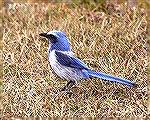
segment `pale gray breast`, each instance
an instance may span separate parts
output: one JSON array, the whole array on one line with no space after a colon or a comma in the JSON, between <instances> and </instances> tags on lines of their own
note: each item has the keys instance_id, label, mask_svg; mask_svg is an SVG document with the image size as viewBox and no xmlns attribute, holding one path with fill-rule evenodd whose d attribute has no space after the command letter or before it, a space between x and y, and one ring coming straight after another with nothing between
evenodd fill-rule
<instances>
[{"instance_id":1,"label":"pale gray breast","mask_svg":"<svg viewBox=\"0 0 150 120\"><path fill-rule=\"evenodd\" d=\"M58 62L55 56L55 50L51 51L51 52L48 57L49 57L49 61L52 68L57 75L62 78L68 80L81 80L79 79L83 78L83 74L82 70L81 70L74 68L64 66L59 63ZM64 53L69 55L72 56L73 56L73 53L71 52L64 52Z\"/></svg>"}]
</instances>

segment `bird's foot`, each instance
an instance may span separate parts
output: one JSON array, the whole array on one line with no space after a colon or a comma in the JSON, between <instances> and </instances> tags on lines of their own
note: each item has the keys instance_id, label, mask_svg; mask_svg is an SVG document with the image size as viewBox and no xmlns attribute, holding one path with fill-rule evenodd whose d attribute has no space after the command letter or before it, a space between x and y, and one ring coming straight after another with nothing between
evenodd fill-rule
<instances>
[{"instance_id":1,"label":"bird's foot","mask_svg":"<svg viewBox=\"0 0 150 120\"><path fill-rule=\"evenodd\" d=\"M75 81L71 80L69 81L68 81L66 85L59 89L57 93L55 94L54 99L56 99L56 97L63 93L68 94L72 93L69 91L71 88L75 83ZM69 96L70 96L70 95L69 94Z\"/></svg>"},{"instance_id":2,"label":"bird's foot","mask_svg":"<svg viewBox=\"0 0 150 120\"><path fill-rule=\"evenodd\" d=\"M67 84L60 89L60 93L62 91L69 91L71 88L75 83L75 81L71 80L67 82Z\"/></svg>"}]
</instances>

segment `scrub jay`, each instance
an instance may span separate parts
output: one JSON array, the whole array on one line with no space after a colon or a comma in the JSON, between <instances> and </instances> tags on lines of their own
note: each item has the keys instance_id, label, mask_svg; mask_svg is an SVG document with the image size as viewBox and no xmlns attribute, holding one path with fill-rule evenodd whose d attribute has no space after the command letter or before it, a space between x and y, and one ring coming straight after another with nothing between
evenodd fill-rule
<instances>
[{"instance_id":1,"label":"scrub jay","mask_svg":"<svg viewBox=\"0 0 150 120\"><path fill-rule=\"evenodd\" d=\"M48 57L51 67L54 71L59 77L67 80L68 81L66 85L61 89L61 91L65 91L70 89L75 83L77 81L81 79L85 79L91 77L91 76L101 78L101 79L113 81L118 82L122 84L125 84L129 86L135 86L136 84L137 83L118 77L116 77L112 75L101 72L99 72L92 70L82 61L79 58L75 57L73 53L70 48L69 42L67 38L65 33L61 31L53 30L53 31L41 33L39 35L47 38L49 43L48 52Z\"/></svg>"}]
</instances>

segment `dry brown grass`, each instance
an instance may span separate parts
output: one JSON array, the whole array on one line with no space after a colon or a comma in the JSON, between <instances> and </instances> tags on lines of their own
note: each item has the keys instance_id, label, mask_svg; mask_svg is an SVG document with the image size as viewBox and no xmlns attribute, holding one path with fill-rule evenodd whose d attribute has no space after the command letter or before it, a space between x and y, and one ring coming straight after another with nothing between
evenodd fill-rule
<instances>
[{"instance_id":1,"label":"dry brown grass","mask_svg":"<svg viewBox=\"0 0 150 120\"><path fill-rule=\"evenodd\" d=\"M2 119L11 119L18 118L22 119L27 118L38 118L46 119L53 117L57 119L67 118L94 119L148 119L148 112L147 107L148 103L147 86L147 73L146 71L148 63L147 44L147 22L145 13L138 9L131 10L125 5L120 5L117 10L114 8L114 12L109 15L101 12L96 12L83 8L83 6L68 5L63 3L57 4L46 4L12 4L12 8L3 11L3 67L4 73L3 78L2 105L1 109L2 113ZM66 32L73 50L78 57L83 59L88 65L90 67L96 70L106 72L114 75L123 77L135 81L139 84L138 88L133 88L116 83L95 78L80 81L71 89L71 93L58 96L55 101L52 97L57 89L66 83L66 82L55 76L52 72L47 59L47 43L44 38L40 38L38 34L44 31L54 30L52 29L58 29Z\"/></svg>"}]
</instances>

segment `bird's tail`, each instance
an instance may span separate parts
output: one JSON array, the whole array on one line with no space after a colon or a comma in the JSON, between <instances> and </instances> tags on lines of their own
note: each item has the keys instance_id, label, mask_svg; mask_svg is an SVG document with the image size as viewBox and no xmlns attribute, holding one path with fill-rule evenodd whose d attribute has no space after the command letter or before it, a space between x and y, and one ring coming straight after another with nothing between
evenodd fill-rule
<instances>
[{"instance_id":1,"label":"bird's tail","mask_svg":"<svg viewBox=\"0 0 150 120\"><path fill-rule=\"evenodd\" d=\"M97 72L92 70L89 70L88 72L90 76L97 77L103 79L117 82L131 86L136 86L136 83L129 80L124 79L119 77L116 77L112 75L101 72Z\"/></svg>"}]
</instances>

